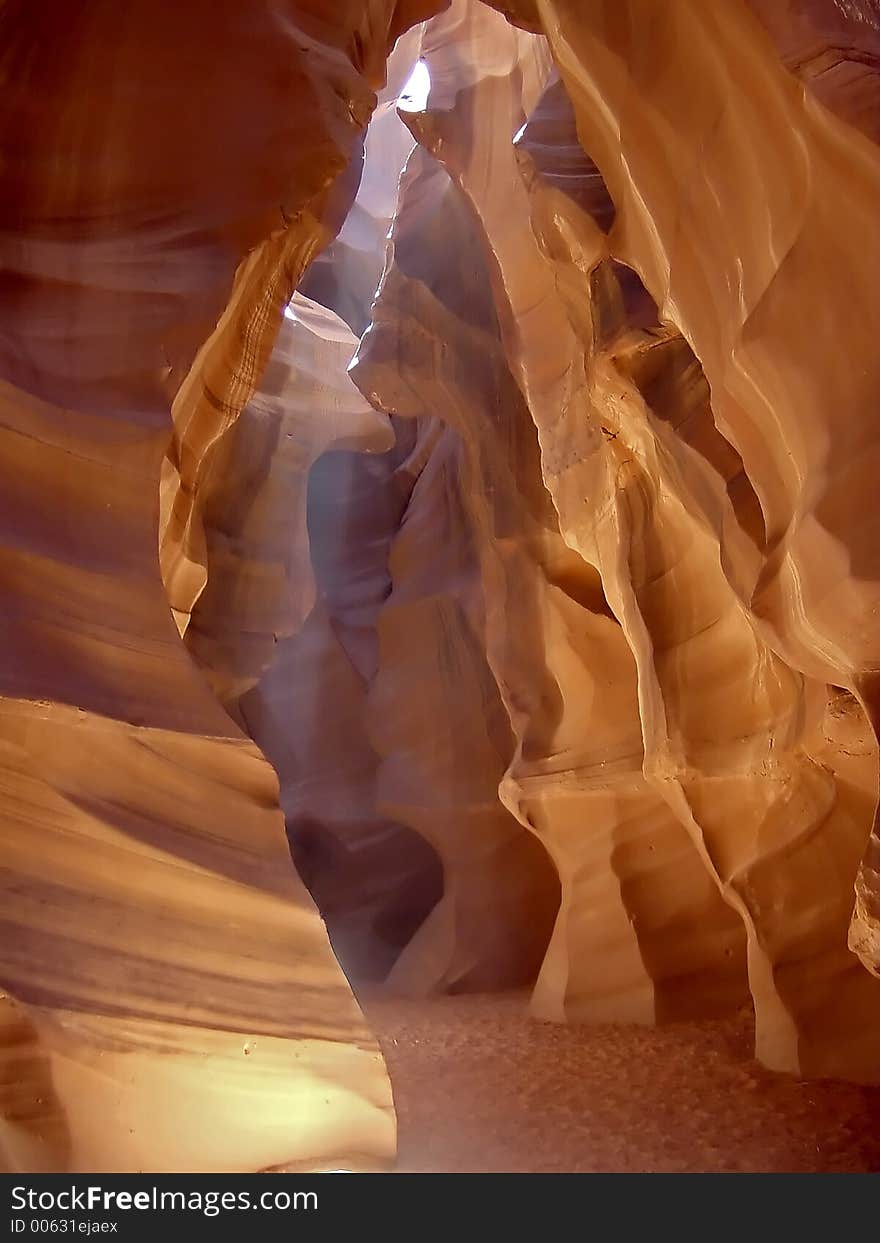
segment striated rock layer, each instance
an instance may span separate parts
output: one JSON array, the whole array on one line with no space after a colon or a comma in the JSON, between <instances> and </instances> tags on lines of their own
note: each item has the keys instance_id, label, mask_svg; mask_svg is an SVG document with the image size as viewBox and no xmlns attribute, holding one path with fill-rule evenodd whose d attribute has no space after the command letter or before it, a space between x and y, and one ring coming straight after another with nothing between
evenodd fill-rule
<instances>
[{"instance_id":1,"label":"striated rock layer","mask_svg":"<svg viewBox=\"0 0 880 1243\"><path fill-rule=\"evenodd\" d=\"M567 542L600 570L605 592L637 662L645 776L688 831L721 892L745 920L759 1057L776 1068L873 1078L878 1074L880 992L845 946L855 874L876 802L876 749L858 701L871 711L876 576L869 566L869 467L871 370L851 366L877 313L869 214L878 204L877 150L805 94L745 5L595 5L540 3L537 7L575 108L579 141L595 160L615 210L609 235L592 207L593 178L546 175L548 125L529 142L529 126L518 138L521 168L486 180L472 121L474 71L436 75L423 134L467 190L499 265L496 289L510 310L508 344L541 436L543 469ZM676 48L694 57L694 72L662 77L650 67ZM765 99L755 141L742 142L743 130L758 113L756 90ZM831 414L846 408L846 431L830 438ZM489 16L471 9L476 50ZM618 270L615 262L637 272L651 299ZM825 203L836 183L834 224Z\"/></svg>"},{"instance_id":2,"label":"striated rock layer","mask_svg":"<svg viewBox=\"0 0 880 1243\"><path fill-rule=\"evenodd\" d=\"M484 614L484 649L514 736L502 752L507 764L499 773L504 804L525 828L534 828L556 865L562 885L562 905L538 986L540 1012L550 1017L642 1019L734 1003L743 996L741 929L735 917L721 902L684 832L647 787L642 774L634 666L624 639L604 600L598 574L567 548L541 477L536 429L508 368L491 299L489 274L466 200L441 167L421 152L406 168L384 281L352 375L365 392L399 414L417 414L425 407L457 429L463 442L456 473L463 496L462 531L442 523L444 548L474 543ZM450 827L434 841L444 860L458 853ZM502 892L484 865L477 877L487 891ZM437 255L456 256L456 268L437 272ZM515 835L530 875L537 866L525 853L526 834ZM674 907L662 895L677 889ZM480 835L488 854L488 827Z\"/></svg>"},{"instance_id":3,"label":"striated rock layer","mask_svg":"<svg viewBox=\"0 0 880 1243\"><path fill-rule=\"evenodd\" d=\"M304 264L341 217L354 188L336 180L362 137L395 35L425 14L416 3L207 4L118 6L97 1L36 12L22 3L5 4L0 19L3 95L0 113L4 186L0 218L4 276L0 301L0 468L4 662L0 678L3 918L0 957L4 1046L1 1110L3 1164L14 1169L238 1169L383 1161L393 1152L394 1128L388 1079L309 896L291 868L273 770L226 714L180 641L157 563L160 473L163 477L162 552L166 586L182 630L205 583L205 540L198 505L214 446L253 392Z\"/></svg>"},{"instance_id":4,"label":"striated rock layer","mask_svg":"<svg viewBox=\"0 0 880 1243\"><path fill-rule=\"evenodd\" d=\"M880 166L880 15L874 0L452 0L64 3L37 17L19 0L0 9L0 258L0 570L5 661L0 670L0 1160L16 1170L372 1168L394 1153L394 1118L387 1072L342 971L409 995L533 985L532 1010L560 1022L702 1019L754 1002L757 1056L769 1067L805 1075L880 1080L880 835L876 829L880 574L876 489ZM394 106L417 61L431 84L426 106Z\"/></svg>"}]
</instances>

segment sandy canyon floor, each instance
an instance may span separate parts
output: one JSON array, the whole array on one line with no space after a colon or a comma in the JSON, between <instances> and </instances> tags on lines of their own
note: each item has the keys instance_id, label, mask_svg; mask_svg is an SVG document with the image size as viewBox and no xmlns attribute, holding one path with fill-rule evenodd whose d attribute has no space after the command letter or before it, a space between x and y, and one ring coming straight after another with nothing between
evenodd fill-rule
<instances>
[{"instance_id":1,"label":"sandy canyon floor","mask_svg":"<svg viewBox=\"0 0 880 1243\"><path fill-rule=\"evenodd\" d=\"M710 1024L678 1024L660 1028L568 1027L538 1022L527 1015L524 997L460 996L417 1002L363 999L364 1008L381 1041L390 1070L399 1118L399 1172L880 1172L880 1090L832 1082L804 1082L764 1071L750 1056L752 1015Z\"/></svg>"}]
</instances>

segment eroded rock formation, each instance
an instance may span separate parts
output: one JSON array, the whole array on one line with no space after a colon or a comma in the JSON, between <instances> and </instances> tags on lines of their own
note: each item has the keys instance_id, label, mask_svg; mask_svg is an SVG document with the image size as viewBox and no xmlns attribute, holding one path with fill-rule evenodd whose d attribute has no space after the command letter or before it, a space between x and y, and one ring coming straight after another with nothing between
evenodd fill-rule
<instances>
[{"instance_id":1,"label":"eroded rock formation","mask_svg":"<svg viewBox=\"0 0 880 1243\"><path fill-rule=\"evenodd\" d=\"M880 246L880 15L873 0L452 0L365 0L173 5L170 40L154 4L58 3L47 17L11 0L0 11L2 202L0 206L0 570L3 580L0 1009L0 1153L12 1169L228 1169L368 1167L393 1156L395 1124L387 1075L343 973L407 994L530 986L536 1015L568 1022L698 1019L754 1003L757 1056L774 1070L880 1081L880 839L876 833L880 573L876 488ZM394 105L417 61L431 79L426 107Z\"/></svg>"},{"instance_id":2,"label":"eroded rock formation","mask_svg":"<svg viewBox=\"0 0 880 1243\"><path fill-rule=\"evenodd\" d=\"M183 627L206 579L200 493L216 444L254 390L303 267L356 189L338 177L361 140L394 36L424 13L391 3L160 6L135 4L4 5L2 15L3 260L2 361L3 787L3 1010L10 1052L3 1065L3 1159L11 1168L232 1169L388 1158L395 1131L388 1080L314 907L291 867L273 770L222 707L183 646L168 601ZM160 473L165 493L162 544L167 596L157 560Z\"/></svg>"},{"instance_id":3,"label":"eroded rock formation","mask_svg":"<svg viewBox=\"0 0 880 1243\"><path fill-rule=\"evenodd\" d=\"M791 153L827 169L831 149L854 152L853 232L869 249L867 205L878 203L876 152L804 96L746 10L682 4L663 9L663 36L703 52L696 80L659 81L639 52L662 20L658 5L595 6L588 17L572 4L538 6L576 111L580 145L594 157L614 210L598 191L596 170L571 164L572 130L560 88L551 88L512 148L486 136L515 130L528 105L535 37L513 32L479 6L459 4L430 27L437 48L422 47L433 78L428 111L412 121L418 137L445 163L469 197L499 267L495 287L505 320L507 349L539 431L544 475L567 543L600 572L606 597L636 661L645 778L690 836L707 869L746 925L759 1054L769 1065L817 1074L877 1074L880 992L845 947L853 895L827 885L829 872L855 875L876 797L876 763L860 704L833 688L848 685L867 702L852 646L872 614L871 589L849 582L851 605L831 616L828 583L818 575L817 544L832 558L832 531L820 525L805 497L835 488L836 445L804 428L829 424L831 375L811 386L818 358L794 322L824 280L820 268L794 260L813 234L840 250L808 182L803 181L801 213L792 217L791 182L779 182L779 225L790 241L755 247L754 197L742 196L741 235L725 233L730 277L707 231L710 207L727 218L731 184L743 187L760 152L735 141L736 155L724 156L727 131L711 119L748 116L745 63L774 101ZM862 379L837 375L856 422L871 434ZM765 131L767 167L760 207L776 225L770 152L780 149ZM758 420L778 395L791 412L788 433ZM828 660L832 633L853 652L847 668ZM787 499L774 523L771 496L788 471ZM752 330L778 295L780 305L749 351ZM744 100L740 111L722 91L726 74ZM843 355L828 341L827 367L837 374ZM701 82L718 109L694 107ZM714 138L712 162L687 163L707 145ZM876 297L865 287L864 317L876 316ZM864 530L838 526L837 534L861 543ZM798 358L805 406L794 409ZM516 72L498 72L505 44ZM865 635L857 657L871 676ZM483 113L492 113L493 127L474 125Z\"/></svg>"},{"instance_id":4,"label":"eroded rock formation","mask_svg":"<svg viewBox=\"0 0 880 1243\"><path fill-rule=\"evenodd\" d=\"M416 416L425 408L457 430L463 443L455 469L466 531L449 533L444 545L474 543L485 613L483 642L513 736L494 785L524 830L533 828L555 862L562 884L562 905L538 986L537 1009L547 1017L641 1019L676 1013L676 1005L710 1008L737 995L741 934L738 922L717 896L683 830L644 783L634 663L620 629L605 603L599 575L565 545L543 480L535 426L507 365L491 295L489 268L464 197L437 163L420 154L412 158L404 177L387 272L352 376L389 410ZM456 851L449 828L435 840L441 855ZM437 255L456 256L456 267L437 273ZM485 866L477 875L481 887L500 892ZM675 914L661 908L669 887L676 889ZM443 498L454 489L451 483L434 485ZM714 974L718 977L702 987L693 977ZM528 873L537 869L520 842ZM696 922L703 924L704 937L692 938ZM489 847L488 827L479 836ZM654 956L653 971L642 960Z\"/></svg>"}]
</instances>

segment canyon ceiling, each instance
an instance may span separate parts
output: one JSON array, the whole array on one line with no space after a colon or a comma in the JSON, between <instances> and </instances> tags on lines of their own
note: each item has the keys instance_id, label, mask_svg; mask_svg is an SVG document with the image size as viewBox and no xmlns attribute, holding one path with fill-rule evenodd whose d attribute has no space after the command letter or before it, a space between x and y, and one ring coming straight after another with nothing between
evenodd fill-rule
<instances>
[{"instance_id":1,"label":"canyon ceiling","mask_svg":"<svg viewBox=\"0 0 880 1243\"><path fill-rule=\"evenodd\" d=\"M388 0L4 0L0 7L0 878L0 1165L11 1170L223 1170L385 1168L395 1155L395 1116L386 1066L348 982L416 998L447 991L528 989L536 1018L571 1023L707 1019L753 1004L756 1058L778 1072L880 1083L880 838L876 831L880 697L880 4L871 0ZM418 62L431 93L398 102Z\"/></svg>"}]
</instances>

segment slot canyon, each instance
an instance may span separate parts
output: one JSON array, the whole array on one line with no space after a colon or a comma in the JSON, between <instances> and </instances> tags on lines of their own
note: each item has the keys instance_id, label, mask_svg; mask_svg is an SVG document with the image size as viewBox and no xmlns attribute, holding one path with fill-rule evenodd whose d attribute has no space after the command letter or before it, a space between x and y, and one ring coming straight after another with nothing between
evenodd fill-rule
<instances>
[{"instance_id":1,"label":"slot canyon","mask_svg":"<svg viewBox=\"0 0 880 1243\"><path fill-rule=\"evenodd\" d=\"M0 0L0 1168L11 1172L504 1171L880 1171L880 498L880 0Z\"/></svg>"}]
</instances>

